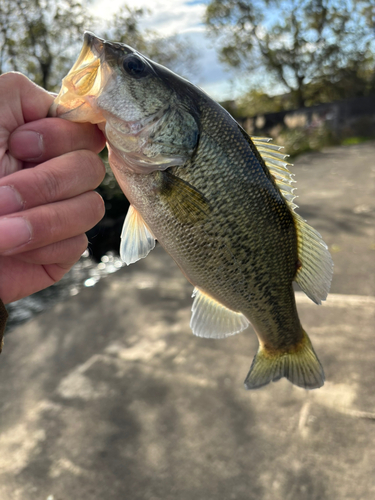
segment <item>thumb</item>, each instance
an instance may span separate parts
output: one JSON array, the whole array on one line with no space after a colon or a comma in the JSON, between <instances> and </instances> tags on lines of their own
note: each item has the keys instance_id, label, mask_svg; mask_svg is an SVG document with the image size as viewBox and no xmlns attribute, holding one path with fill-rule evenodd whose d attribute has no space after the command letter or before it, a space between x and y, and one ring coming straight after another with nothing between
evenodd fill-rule
<instances>
[{"instance_id":1,"label":"thumb","mask_svg":"<svg viewBox=\"0 0 375 500\"><path fill-rule=\"evenodd\" d=\"M53 96L43 89L32 82L25 76L20 73L12 72L0 75L0 94L2 97L2 108L0 116L0 128L8 130L10 134L17 127L25 123L46 117L50 106L53 101Z\"/></svg>"},{"instance_id":2,"label":"thumb","mask_svg":"<svg viewBox=\"0 0 375 500\"><path fill-rule=\"evenodd\" d=\"M26 123L46 117L54 97L46 91L32 82L22 74L13 72L0 75L0 91L1 101L0 124L0 178L22 168L21 162L9 154L9 139L12 132L22 125Z\"/></svg>"}]
</instances>

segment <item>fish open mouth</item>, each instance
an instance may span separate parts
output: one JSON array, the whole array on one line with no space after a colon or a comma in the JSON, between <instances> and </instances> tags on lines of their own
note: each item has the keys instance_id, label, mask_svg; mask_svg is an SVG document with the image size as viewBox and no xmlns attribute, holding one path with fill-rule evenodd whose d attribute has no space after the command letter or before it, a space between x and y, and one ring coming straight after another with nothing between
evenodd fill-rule
<instances>
[{"instance_id":1,"label":"fish open mouth","mask_svg":"<svg viewBox=\"0 0 375 500\"><path fill-rule=\"evenodd\" d=\"M52 105L49 111L49 116L55 117L57 116L65 118L72 121L98 123L103 121L103 117L94 108L92 104L93 98L97 98L101 92L107 79L107 71L103 68L104 56L104 40L96 36L90 32L85 32L83 46L77 60L67 75L63 80L61 90Z\"/></svg>"},{"instance_id":2,"label":"fish open mouth","mask_svg":"<svg viewBox=\"0 0 375 500\"><path fill-rule=\"evenodd\" d=\"M104 39L102 39L93 34L92 32L86 31L84 34L84 44L83 48L79 57L82 55L82 52L85 47L87 47L92 50L91 51L96 57L100 57L102 55L104 48ZM78 58L77 62L77 64L79 60Z\"/></svg>"}]
</instances>

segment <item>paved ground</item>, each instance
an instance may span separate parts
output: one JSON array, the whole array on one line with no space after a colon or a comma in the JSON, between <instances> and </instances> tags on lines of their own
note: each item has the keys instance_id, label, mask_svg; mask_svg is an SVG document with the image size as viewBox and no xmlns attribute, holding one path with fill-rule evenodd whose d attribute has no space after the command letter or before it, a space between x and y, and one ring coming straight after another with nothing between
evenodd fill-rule
<instances>
[{"instance_id":1,"label":"paved ground","mask_svg":"<svg viewBox=\"0 0 375 500\"><path fill-rule=\"evenodd\" d=\"M296 174L298 198L294 201L301 207L297 211L322 234L332 253L335 265L333 282L330 292L337 293L367 295L375 296L375 147L375 143L367 143L355 146L328 148L322 152L305 155L297 159L293 172Z\"/></svg>"},{"instance_id":2,"label":"paved ground","mask_svg":"<svg viewBox=\"0 0 375 500\"><path fill-rule=\"evenodd\" d=\"M147 259L121 271L13 331L6 339L5 349L0 358L0 500L180 500L373 500L375 496L375 366L375 231L375 143L343 148L334 148L299 158L296 167L302 213L322 234L332 248L336 271L331 298L320 308L299 293L297 299L300 316L325 368L327 379L324 388L309 392L294 387L284 380L254 392L245 391L242 384L256 349L256 338L251 330L220 342L195 338L189 330L191 287L160 248L155 249Z\"/></svg>"}]
</instances>

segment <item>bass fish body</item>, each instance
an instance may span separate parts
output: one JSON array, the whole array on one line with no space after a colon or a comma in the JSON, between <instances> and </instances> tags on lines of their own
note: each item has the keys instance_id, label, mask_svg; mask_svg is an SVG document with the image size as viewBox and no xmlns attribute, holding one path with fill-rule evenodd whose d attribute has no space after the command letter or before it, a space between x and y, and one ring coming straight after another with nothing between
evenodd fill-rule
<instances>
[{"instance_id":1,"label":"bass fish body","mask_svg":"<svg viewBox=\"0 0 375 500\"><path fill-rule=\"evenodd\" d=\"M296 280L308 296L318 304L327 297L332 274L332 261L326 246L317 232L309 226L294 212L292 179L279 147L270 144L268 139L250 138L228 113L197 87L165 68L151 61L126 45L106 41L86 32L84 45L79 58L66 78L50 114L75 121L96 122L106 135L111 168L131 205L124 224L120 252L124 261L129 264L145 257L158 241L174 259L190 282L195 286L191 325L194 334L202 337L221 338L240 332L251 322L258 336L260 345L245 382L247 388L257 388L283 377L304 388L319 388L324 382L324 373L310 342L299 321L292 284Z\"/></svg>"}]
</instances>

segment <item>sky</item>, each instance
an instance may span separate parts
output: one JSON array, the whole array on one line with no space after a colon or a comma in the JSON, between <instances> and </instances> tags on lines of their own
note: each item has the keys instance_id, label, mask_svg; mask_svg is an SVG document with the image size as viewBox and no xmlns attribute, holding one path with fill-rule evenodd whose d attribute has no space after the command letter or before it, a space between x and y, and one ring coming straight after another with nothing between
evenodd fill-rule
<instances>
[{"instance_id":1,"label":"sky","mask_svg":"<svg viewBox=\"0 0 375 500\"><path fill-rule=\"evenodd\" d=\"M202 88L215 99L221 101L234 98L246 91L246 80L232 69L228 71L218 60L217 53L213 45L213 40L209 38L202 20L208 1L204 2L195 0L148 0L93 0L88 6L90 12L104 21L109 19L126 3L129 7L150 9L150 13L146 14L140 23L141 27L151 29L166 37L177 33L187 38L193 45L199 55L196 74L191 76L191 81Z\"/></svg>"}]
</instances>

